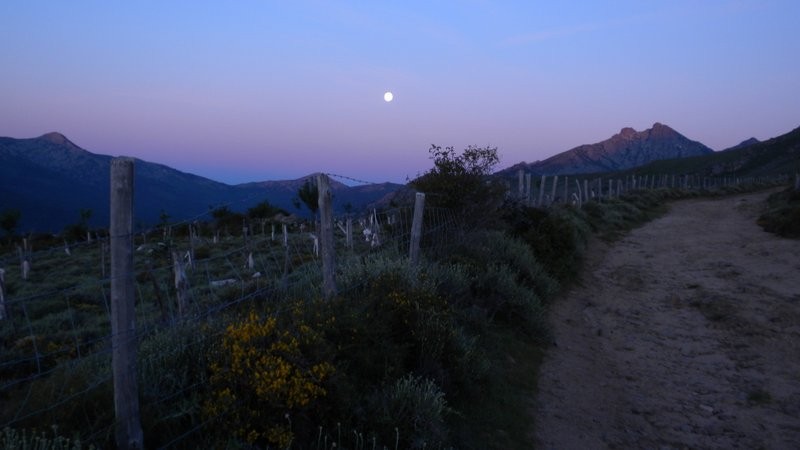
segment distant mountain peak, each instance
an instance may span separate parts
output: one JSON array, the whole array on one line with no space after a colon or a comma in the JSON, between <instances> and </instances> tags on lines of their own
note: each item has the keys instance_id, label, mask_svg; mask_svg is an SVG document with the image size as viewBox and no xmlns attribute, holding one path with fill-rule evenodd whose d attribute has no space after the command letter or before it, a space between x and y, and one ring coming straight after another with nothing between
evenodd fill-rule
<instances>
[{"instance_id":1,"label":"distant mountain peak","mask_svg":"<svg viewBox=\"0 0 800 450\"><path fill-rule=\"evenodd\" d=\"M651 128L638 132L630 127L623 127L619 133L606 140L592 144L582 145L535 163L515 166L516 169L525 168L536 173L549 175L606 172L623 170L643 165L656 160L688 157L712 153L711 149L700 143L687 138L668 126L656 121Z\"/></svg>"},{"instance_id":2,"label":"distant mountain peak","mask_svg":"<svg viewBox=\"0 0 800 450\"><path fill-rule=\"evenodd\" d=\"M758 144L762 142L760 141L754 137L750 137L750 138L743 141L736 145L724 150L734 150L743 148Z\"/></svg>"},{"instance_id":3,"label":"distant mountain peak","mask_svg":"<svg viewBox=\"0 0 800 450\"><path fill-rule=\"evenodd\" d=\"M73 144L64 135L58 132L50 132L43 135L38 138L39 139L45 140L58 145Z\"/></svg>"}]
</instances>

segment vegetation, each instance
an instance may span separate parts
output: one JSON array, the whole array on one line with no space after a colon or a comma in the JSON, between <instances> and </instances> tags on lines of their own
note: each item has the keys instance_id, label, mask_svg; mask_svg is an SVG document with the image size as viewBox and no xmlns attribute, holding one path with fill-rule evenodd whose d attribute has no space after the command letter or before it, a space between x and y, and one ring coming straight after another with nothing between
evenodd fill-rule
<instances>
[{"instance_id":1,"label":"vegetation","mask_svg":"<svg viewBox=\"0 0 800 450\"><path fill-rule=\"evenodd\" d=\"M761 215L758 222L765 230L789 238L800 238L800 192L791 187L783 191L773 194L768 199L768 211Z\"/></svg>"},{"instance_id":2,"label":"vegetation","mask_svg":"<svg viewBox=\"0 0 800 450\"><path fill-rule=\"evenodd\" d=\"M498 208L502 202L506 188L497 180L488 178L499 159L497 148L487 147L482 148L470 146L460 154L456 154L454 148L432 145L429 151L434 167L418 178L410 182L411 186L427 195L426 201L429 205L447 208L459 212L463 218L486 218L491 217L490 213Z\"/></svg>"},{"instance_id":3,"label":"vegetation","mask_svg":"<svg viewBox=\"0 0 800 450\"><path fill-rule=\"evenodd\" d=\"M340 295L325 302L320 297L318 264L304 235L294 232L288 249L264 234L243 244L236 234L247 217L223 208L212 211L213 224L193 224L201 235L230 228L216 243L201 239L191 243L179 226L170 241L161 233L137 237L137 320L142 330L137 364L143 425L148 449L164 446L219 448L439 448L518 448L526 446L531 424L527 413L540 358L550 339L544 316L559 290L577 276L591 234L611 239L665 211L665 201L694 194L679 190L634 191L615 199L537 209L504 198L497 185L484 179L497 160L496 149L468 147L463 154L433 146L434 168L411 184L429 194L433 204L469 210L470 219L439 229L430 226L421 262L411 266L406 258L407 240L391 240L393 229L403 230L403 224L383 224L384 244L376 250L362 240L353 250L339 248L337 278ZM0 442L20 442L25 430L42 423L59 424L59 433L82 438L46 448L80 448L80 442L106 448L113 445L113 416L109 360L107 284L101 274L102 246L84 243L67 255L61 250L36 254L31 279L24 282L16 271L7 271L7 298L27 300L10 304L12 320L0 321L0 423L14 426L0 433ZM177 314L171 252L196 245L195 270L186 269L191 292L192 315ZM251 219L274 211L267 202L246 213ZM246 260L253 255L264 264L248 269ZM209 286L211 280L226 281L217 287Z\"/></svg>"},{"instance_id":4,"label":"vegetation","mask_svg":"<svg viewBox=\"0 0 800 450\"><path fill-rule=\"evenodd\" d=\"M21 217L21 213L19 209L8 209L0 213L0 226L4 231L7 239L11 239L14 235L18 226Z\"/></svg>"},{"instance_id":5,"label":"vegetation","mask_svg":"<svg viewBox=\"0 0 800 450\"><path fill-rule=\"evenodd\" d=\"M315 181L309 178L305 182L298 190L297 194L297 198L295 201L295 205L299 210L300 206L300 202L305 205L314 216L319 208L318 200L319 194L318 186Z\"/></svg>"}]
</instances>

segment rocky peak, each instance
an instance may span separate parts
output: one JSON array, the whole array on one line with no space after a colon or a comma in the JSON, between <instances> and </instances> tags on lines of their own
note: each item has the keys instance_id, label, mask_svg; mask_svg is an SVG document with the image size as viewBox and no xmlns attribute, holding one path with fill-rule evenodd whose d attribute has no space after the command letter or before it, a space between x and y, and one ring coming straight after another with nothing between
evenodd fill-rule
<instances>
[{"instance_id":1,"label":"rocky peak","mask_svg":"<svg viewBox=\"0 0 800 450\"><path fill-rule=\"evenodd\" d=\"M64 135L58 132L49 132L39 137L39 139L45 140L58 145L63 145L71 142L64 136Z\"/></svg>"},{"instance_id":2,"label":"rocky peak","mask_svg":"<svg viewBox=\"0 0 800 450\"><path fill-rule=\"evenodd\" d=\"M624 138L629 139L635 136L637 132L636 131L636 130L630 127L623 127L618 135Z\"/></svg>"}]
</instances>

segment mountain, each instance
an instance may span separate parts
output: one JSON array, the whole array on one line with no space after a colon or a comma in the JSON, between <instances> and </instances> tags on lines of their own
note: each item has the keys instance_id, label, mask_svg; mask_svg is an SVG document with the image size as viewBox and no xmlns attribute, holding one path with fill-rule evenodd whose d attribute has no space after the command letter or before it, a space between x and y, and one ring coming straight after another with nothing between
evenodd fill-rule
<instances>
[{"instance_id":1,"label":"mountain","mask_svg":"<svg viewBox=\"0 0 800 450\"><path fill-rule=\"evenodd\" d=\"M622 129L619 133L604 141L593 144L582 145L556 155L544 160L529 164L523 163L511 167L503 172L515 172L520 169L539 175L581 174L619 171L636 167L658 160L687 157L714 153L711 149L700 143L689 139L667 126L656 122L651 128L640 132L628 127Z\"/></svg>"},{"instance_id":2,"label":"mountain","mask_svg":"<svg viewBox=\"0 0 800 450\"><path fill-rule=\"evenodd\" d=\"M741 144L722 151L700 156L681 159L657 161L637 169L640 173L677 174L691 174L707 176L722 176L753 177L795 173L800 172L800 126L788 133L760 142L751 138Z\"/></svg>"},{"instance_id":3,"label":"mountain","mask_svg":"<svg viewBox=\"0 0 800 450\"><path fill-rule=\"evenodd\" d=\"M60 232L66 225L78 223L81 208L93 211L89 224L93 227L107 227L109 214L109 175L111 156L92 153L81 148L59 133L49 133L36 138L24 139L0 137L0 212L9 209L21 210L20 231ZM230 185L176 170L167 166L137 159L135 165L134 215L137 226L149 226L158 222L162 211L169 215L172 222L195 218L208 220L207 212L214 207L226 205L233 211L243 211L265 200L290 212L300 213L292 203L298 189L306 179ZM334 211L343 211L347 202L357 211L401 186L389 183L352 188L335 182L334 195Z\"/></svg>"},{"instance_id":4,"label":"mountain","mask_svg":"<svg viewBox=\"0 0 800 450\"><path fill-rule=\"evenodd\" d=\"M756 144L760 143L760 141L754 137L745 140L734 146L724 150L723 151L737 150L738 149L747 147Z\"/></svg>"}]
</instances>

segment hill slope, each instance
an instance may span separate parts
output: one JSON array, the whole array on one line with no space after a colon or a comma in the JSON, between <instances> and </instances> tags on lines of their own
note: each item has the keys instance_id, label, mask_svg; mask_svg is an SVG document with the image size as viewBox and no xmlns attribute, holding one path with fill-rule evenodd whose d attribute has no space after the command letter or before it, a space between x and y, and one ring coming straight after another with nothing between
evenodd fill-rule
<instances>
[{"instance_id":1,"label":"hill slope","mask_svg":"<svg viewBox=\"0 0 800 450\"><path fill-rule=\"evenodd\" d=\"M92 209L91 227L107 226L109 213L109 172L111 156L91 153L81 148L59 133L49 133L36 138L24 139L0 137L0 212L10 208L22 211L19 231L59 231L69 224L78 222L80 209ZM174 222L204 215L212 207L225 204L235 211L242 211L264 200L287 211L298 212L292 201L298 188L305 179L275 182L250 183L234 186L176 170L167 166L136 159L135 171L135 224L145 226L157 223L162 210L168 214ZM399 187L391 183L351 188L336 182L334 190L334 206L341 210L347 202L355 208L364 207Z\"/></svg>"},{"instance_id":2,"label":"hill slope","mask_svg":"<svg viewBox=\"0 0 800 450\"><path fill-rule=\"evenodd\" d=\"M640 172L667 174L693 174L710 176L731 175L742 177L773 175L800 172L800 127L782 135L762 142L752 139L725 150L706 155L681 159L657 161L635 170Z\"/></svg>"},{"instance_id":3,"label":"hill slope","mask_svg":"<svg viewBox=\"0 0 800 450\"><path fill-rule=\"evenodd\" d=\"M606 140L593 144L582 145L553 156L545 160L529 164L522 163L511 167L503 172L516 172L519 168L537 175L580 174L618 171L638 167L657 160L688 157L714 153L711 149L700 143L687 138L666 125L655 123L652 128L639 132L631 128L624 128L617 134Z\"/></svg>"}]
</instances>

